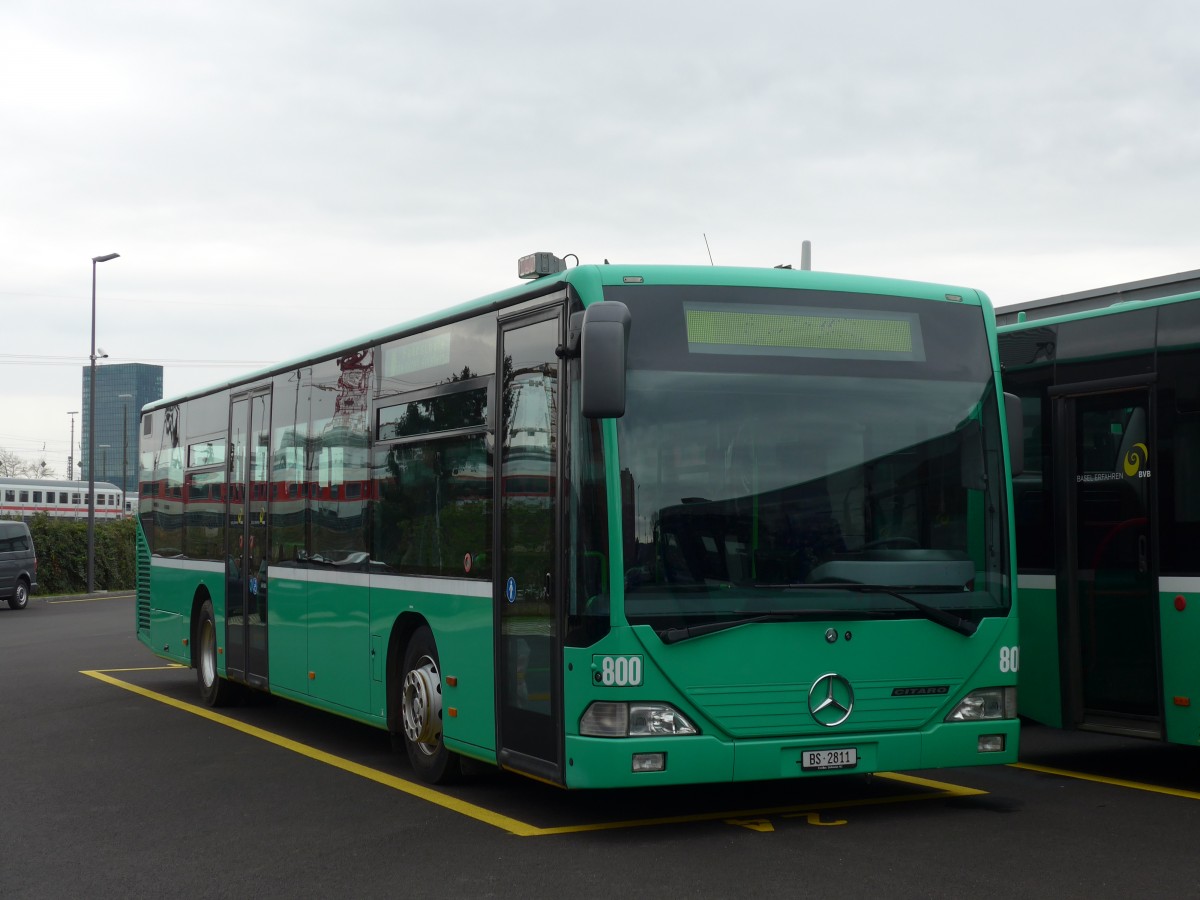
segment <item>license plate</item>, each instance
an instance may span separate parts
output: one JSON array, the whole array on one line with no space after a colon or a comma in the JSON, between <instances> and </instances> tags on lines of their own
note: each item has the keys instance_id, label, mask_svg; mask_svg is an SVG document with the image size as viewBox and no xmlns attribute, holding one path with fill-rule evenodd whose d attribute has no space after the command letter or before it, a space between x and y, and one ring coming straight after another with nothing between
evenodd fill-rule
<instances>
[{"instance_id":1,"label":"license plate","mask_svg":"<svg viewBox=\"0 0 1200 900\"><path fill-rule=\"evenodd\" d=\"M856 748L840 748L836 749L808 750L802 751L801 760L801 768L806 771L817 771L856 768L858 760Z\"/></svg>"}]
</instances>

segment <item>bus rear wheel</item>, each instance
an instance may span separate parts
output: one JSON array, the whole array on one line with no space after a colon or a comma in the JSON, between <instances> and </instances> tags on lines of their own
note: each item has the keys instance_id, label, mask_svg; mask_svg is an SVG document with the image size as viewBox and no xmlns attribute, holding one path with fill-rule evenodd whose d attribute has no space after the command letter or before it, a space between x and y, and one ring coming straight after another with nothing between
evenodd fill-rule
<instances>
[{"instance_id":1,"label":"bus rear wheel","mask_svg":"<svg viewBox=\"0 0 1200 900\"><path fill-rule=\"evenodd\" d=\"M217 638L214 613L211 601L206 600L201 607L195 642L196 655L195 662L198 684L202 701L207 707L219 707L231 704L235 698L235 686L218 675Z\"/></svg>"},{"instance_id":2,"label":"bus rear wheel","mask_svg":"<svg viewBox=\"0 0 1200 900\"><path fill-rule=\"evenodd\" d=\"M414 770L421 780L431 783L447 783L457 780L461 773L460 758L446 749L443 739L442 687L438 655L432 633L427 626L421 626L413 635L406 648L399 691L400 711L406 750Z\"/></svg>"}]
</instances>

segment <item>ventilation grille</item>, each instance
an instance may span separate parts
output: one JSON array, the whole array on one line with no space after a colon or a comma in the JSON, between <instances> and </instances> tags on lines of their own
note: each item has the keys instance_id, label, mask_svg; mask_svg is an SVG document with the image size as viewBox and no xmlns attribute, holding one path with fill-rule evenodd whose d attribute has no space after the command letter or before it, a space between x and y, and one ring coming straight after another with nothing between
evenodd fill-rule
<instances>
[{"instance_id":1,"label":"ventilation grille","mask_svg":"<svg viewBox=\"0 0 1200 900\"><path fill-rule=\"evenodd\" d=\"M151 573L151 555L147 543L139 525L137 536L137 630L138 634L145 634L148 638L150 629L151 589L150 579Z\"/></svg>"}]
</instances>

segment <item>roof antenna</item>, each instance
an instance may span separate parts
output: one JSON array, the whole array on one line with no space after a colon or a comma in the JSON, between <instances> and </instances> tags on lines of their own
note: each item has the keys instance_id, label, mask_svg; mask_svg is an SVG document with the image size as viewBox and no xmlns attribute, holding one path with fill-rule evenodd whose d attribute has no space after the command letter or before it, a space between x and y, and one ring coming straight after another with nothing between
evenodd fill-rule
<instances>
[{"instance_id":1,"label":"roof antenna","mask_svg":"<svg viewBox=\"0 0 1200 900\"><path fill-rule=\"evenodd\" d=\"M710 261L710 265L715 265L712 258L711 249L708 242L706 233L702 233L703 235L706 247Z\"/></svg>"},{"instance_id":2,"label":"roof antenna","mask_svg":"<svg viewBox=\"0 0 1200 900\"><path fill-rule=\"evenodd\" d=\"M811 241L805 239L802 243L802 253L801 270L807 271L811 271Z\"/></svg>"}]
</instances>

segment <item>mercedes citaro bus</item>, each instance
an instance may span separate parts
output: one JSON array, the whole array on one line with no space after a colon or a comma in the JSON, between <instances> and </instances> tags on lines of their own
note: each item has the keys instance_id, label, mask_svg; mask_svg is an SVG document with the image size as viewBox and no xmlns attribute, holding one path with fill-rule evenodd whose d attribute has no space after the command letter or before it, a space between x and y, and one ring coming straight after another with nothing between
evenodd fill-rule
<instances>
[{"instance_id":1,"label":"mercedes citaro bus","mask_svg":"<svg viewBox=\"0 0 1200 900\"><path fill-rule=\"evenodd\" d=\"M200 391L148 405L142 415L137 635L154 653L196 669L204 701L221 705L247 690L265 691L385 729L406 748L417 776L434 783L452 778L467 757L570 788L722 782L1010 762L1016 760L1018 647L1005 421L991 304L978 290L787 269L565 264L549 253L523 259L524 284Z\"/></svg>"}]
</instances>

